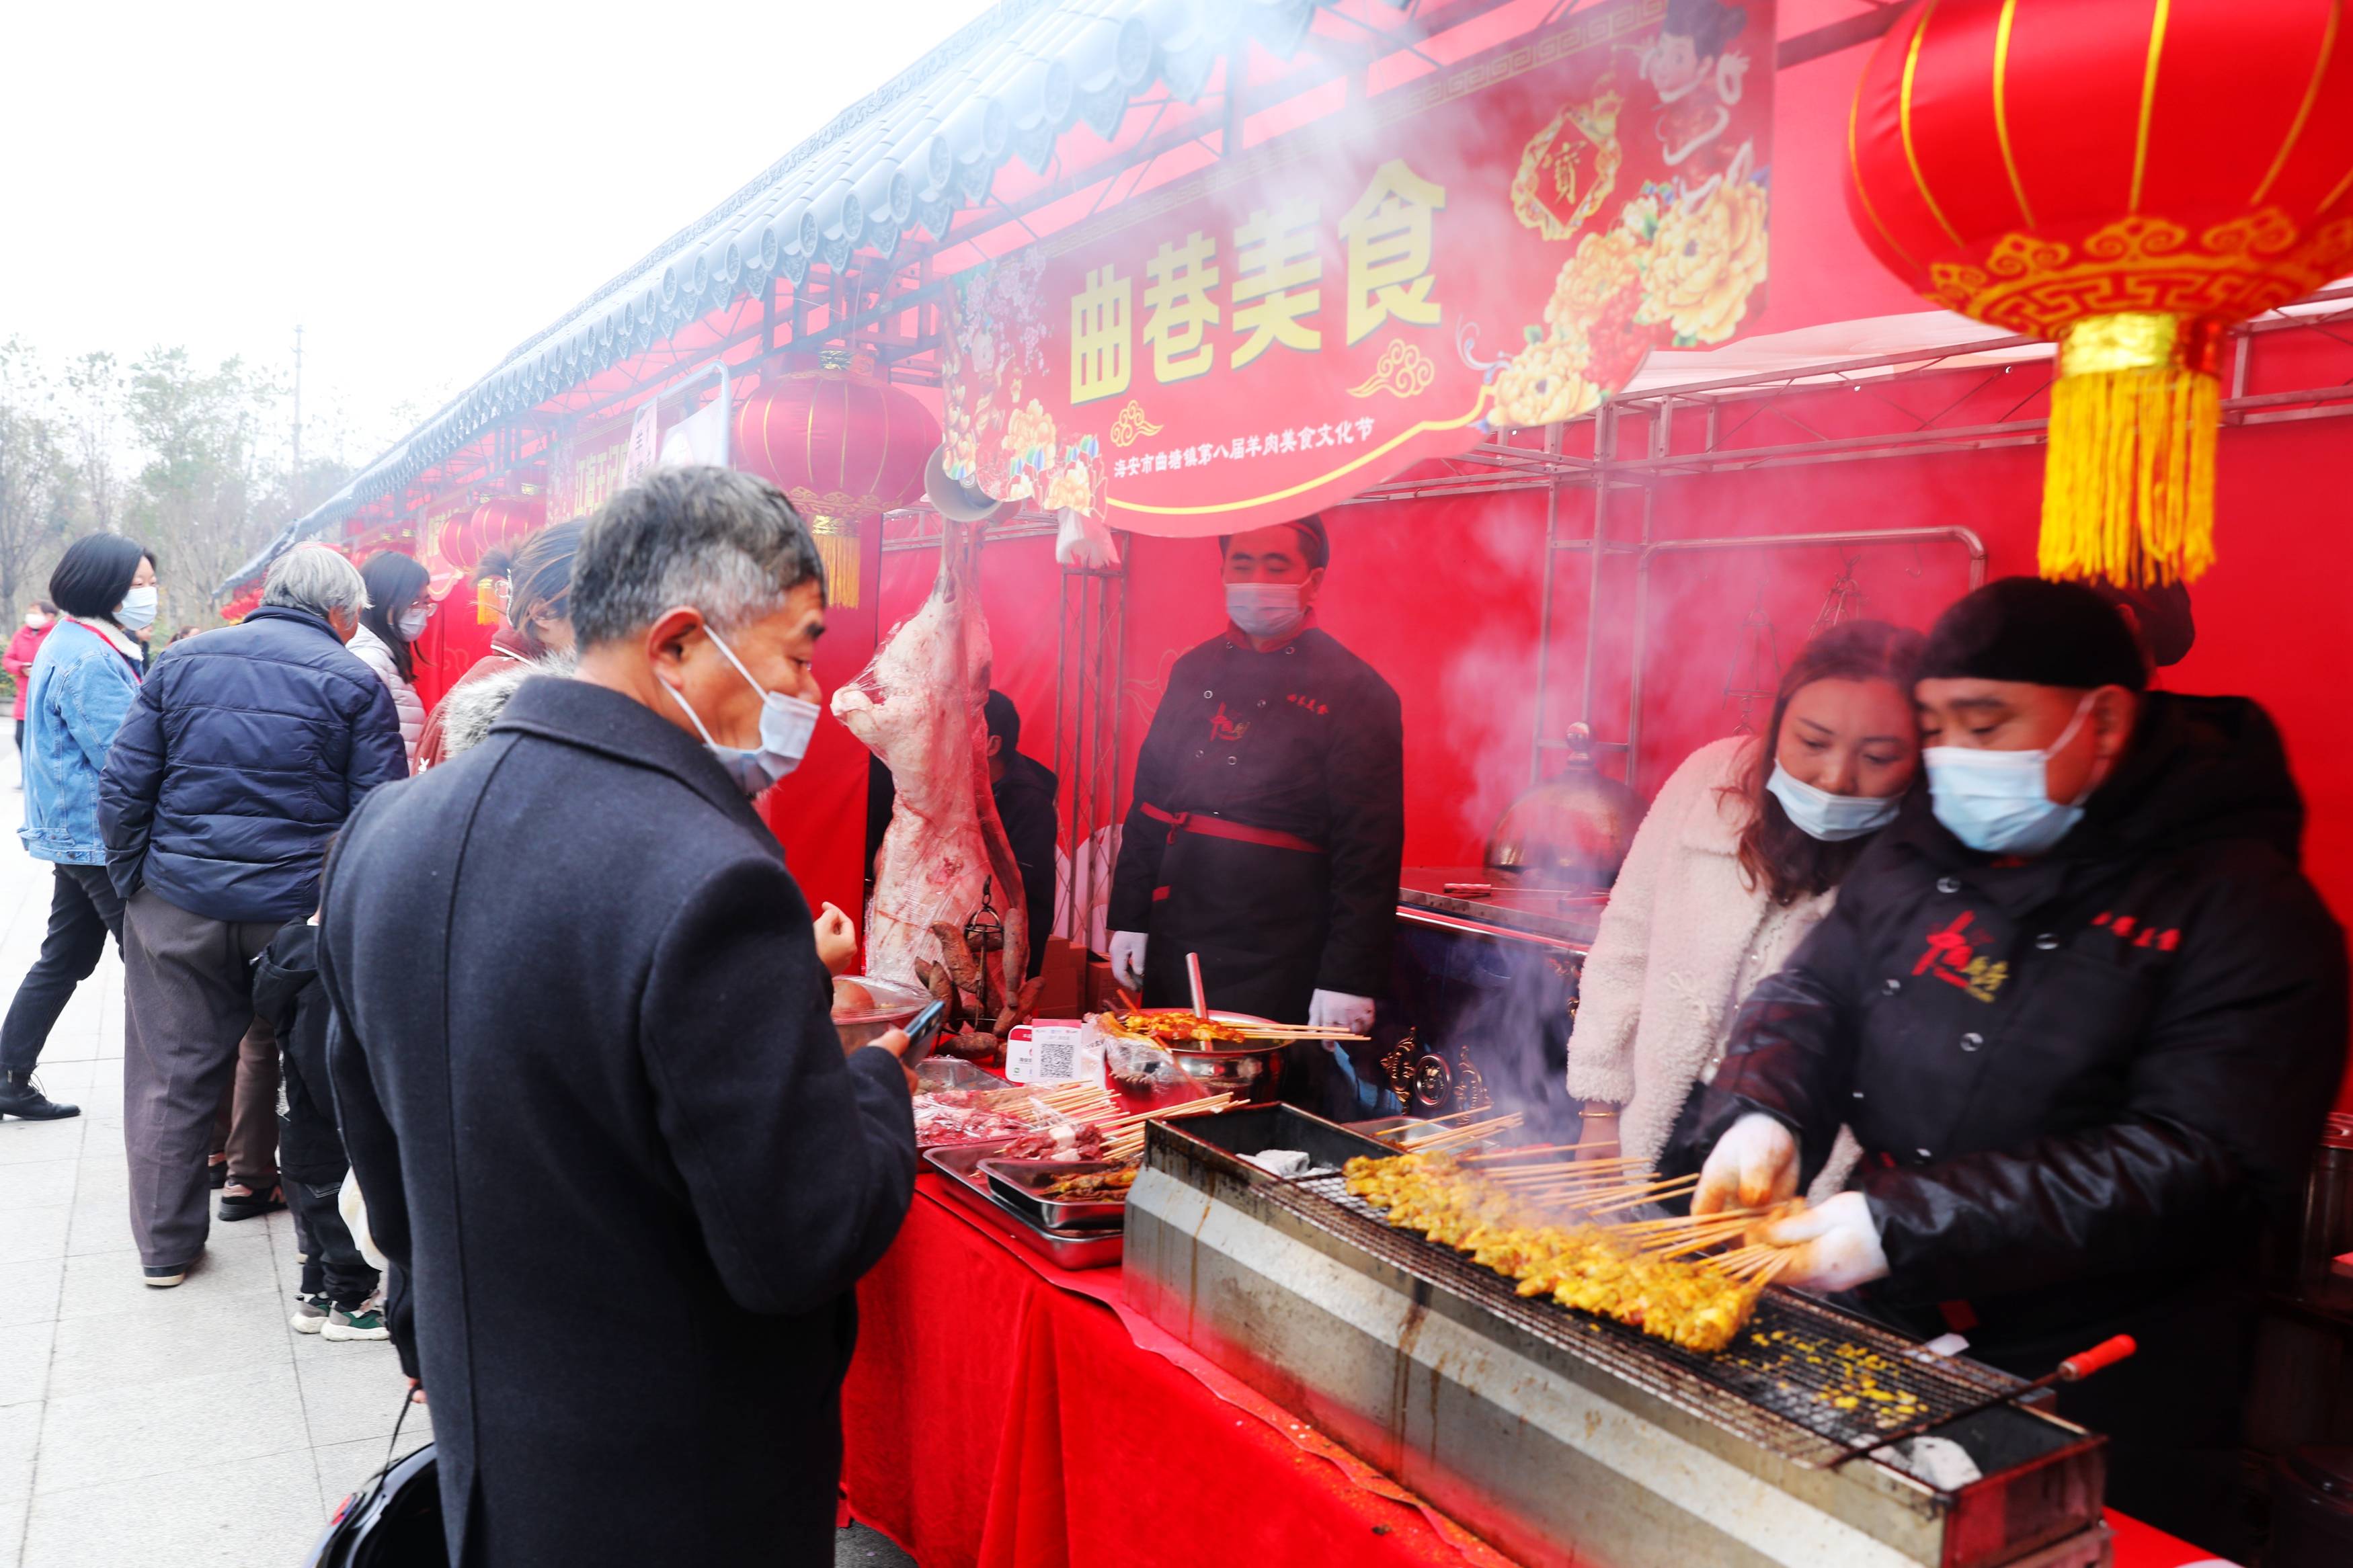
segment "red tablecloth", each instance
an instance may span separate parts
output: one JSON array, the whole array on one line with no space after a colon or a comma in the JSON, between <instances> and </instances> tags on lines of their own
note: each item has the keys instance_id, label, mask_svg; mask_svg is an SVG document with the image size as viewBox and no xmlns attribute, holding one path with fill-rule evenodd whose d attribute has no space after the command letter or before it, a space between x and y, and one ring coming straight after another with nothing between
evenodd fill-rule
<instances>
[{"instance_id":1,"label":"red tablecloth","mask_svg":"<svg viewBox=\"0 0 2353 1568\"><path fill-rule=\"evenodd\" d=\"M850 1511L907 1549L924 1568L1075 1568L1239 1562L1505 1568L1505 1560L1406 1490L1124 1309L1117 1268L1071 1273L1046 1263L924 1177L898 1244L860 1287L861 1340L844 1393L845 1491ZM2116 1568L2176 1568L2207 1560L2198 1549L2114 1514Z\"/></svg>"}]
</instances>

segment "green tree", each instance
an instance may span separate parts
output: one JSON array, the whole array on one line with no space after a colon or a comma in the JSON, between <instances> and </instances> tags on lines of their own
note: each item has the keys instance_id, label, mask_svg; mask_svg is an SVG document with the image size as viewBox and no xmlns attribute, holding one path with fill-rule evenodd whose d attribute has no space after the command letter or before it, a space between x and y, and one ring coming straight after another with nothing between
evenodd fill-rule
<instances>
[{"instance_id":1,"label":"green tree","mask_svg":"<svg viewBox=\"0 0 2353 1568\"><path fill-rule=\"evenodd\" d=\"M261 454L262 434L279 399L276 385L233 356L207 373L196 366L183 348L156 348L144 354L131 371L125 413L132 436L145 458L131 489L125 509L129 528L156 551L168 627L210 621L216 586L259 548L285 520L263 509L280 477L266 471Z\"/></svg>"}]
</instances>

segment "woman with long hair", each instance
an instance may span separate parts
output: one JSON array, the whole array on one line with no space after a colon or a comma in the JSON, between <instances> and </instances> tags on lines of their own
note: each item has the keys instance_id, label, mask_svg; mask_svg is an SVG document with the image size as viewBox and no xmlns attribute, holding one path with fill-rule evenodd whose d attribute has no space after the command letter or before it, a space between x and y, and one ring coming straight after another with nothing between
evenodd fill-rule
<instances>
[{"instance_id":1,"label":"woman with long hair","mask_svg":"<svg viewBox=\"0 0 2353 1568\"><path fill-rule=\"evenodd\" d=\"M121 940L122 901L110 879L98 823L98 782L117 729L139 691L142 668L142 648L132 634L152 625L158 608L154 560L145 547L121 535L100 533L78 540L66 550L50 579L49 595L61 616L35 655L26 681L22 765L25 818L20 836L29 854L55 865L52 903L43 944L0 1025L0 1115L45 1120L77 1115L79 1107L50 1100L33 1085L32 1073L53 1026L79 984L96 968L109 933Z\"/></svg>"},{"instance_id":2,"label":"woman with long hair","mask_svg":"<svg viewBox=\"0 0 2353 1568\"><path fill-rule=\"evenodd\" d=\"M495 554L484 561L477 574L479 581L503 581L506 585L505 624L492 637L491 650L452 687L427 718L417 749L416 768L421 772L445 760L444 710L456 689L493 670L521 665L559 664L572 656L574 644L570 616L570 594L573 565L587 521L576 518L535 532L510 557Z\"/></svg>"},{"instance_id":3,"label":"woman with long hair","mask_svg":"<svg viewBox=\"0 0 2353 1568\"><path fill-rule=\"evenodd\" d=\"M432 609L427 569L413 556L387 550L372 557L361 569L370 599L348 647L381 679L393 698L412 773L416 770L419 741L427 718L423 702L416 689L413 644L425 629Z\"/></svg>"},{"instance_id":4,"label":"woman with long hair","mask_svg":"<svg viewBox=\"0 0 2353 1568\"><path fill-rule=\"evenodd\" d=\"M1655 1161L1694 1084L1713 1077L1739 1005L1760 980L1776 971L1831 907L1840 882L1879 829L1894 819L1915 775L1920 752L1911 680L1922 641L1919 634L1872 620L1839 625L1809 642L1782 676L1765 733L1715 741L1692 753L1663 786L1637 833L1583 969L1577 1020L1568 1048L1567 1090L1583 1102L1585 1150ZM1826 1194L1842 1187L1856 1149L1844 1132L1816 1191Z\"/></svg>"}]
</instances>

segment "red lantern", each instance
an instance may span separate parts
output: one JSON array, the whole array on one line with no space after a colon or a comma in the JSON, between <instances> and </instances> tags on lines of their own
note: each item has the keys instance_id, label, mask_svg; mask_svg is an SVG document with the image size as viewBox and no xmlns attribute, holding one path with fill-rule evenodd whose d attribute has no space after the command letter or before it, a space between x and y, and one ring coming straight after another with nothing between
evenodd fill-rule
<instances>
[{"instance_id":1,"label":"red lantern","mask_svg":"<svg viewBox=\"0 0 2353 1568\"><path fill-rule=\"evenodd\" d=\"M870 359L854 363L841 351L828 351L821 366L765 381L737 410L733 446L735 466L776 482L807 521L826 569L828 595L834 604L855 607L860 598L858 520L907 505L922 494L924 465L941 438L937 421L913 395L876 376Z\"/></svg>"},{"instance_id":2,"label":"red lantern","mask_svg":"<svg viewBox=\"0 0 2353 1568\"><path fill-rule=\"evenodd\" d=\"M1850 120L1851 212L1880 258L1937 305L2061 345L2053 387L2040 556L2043 574L2147 584L2196 578L2212 560L2212 464L2220 401L2214 354L2227 327L2313 291L2340 273L2353 247L2353 38L2340 37L2340 0L1924 0L1888 34L1864 69Z\"/></svg>"}]
</instances>

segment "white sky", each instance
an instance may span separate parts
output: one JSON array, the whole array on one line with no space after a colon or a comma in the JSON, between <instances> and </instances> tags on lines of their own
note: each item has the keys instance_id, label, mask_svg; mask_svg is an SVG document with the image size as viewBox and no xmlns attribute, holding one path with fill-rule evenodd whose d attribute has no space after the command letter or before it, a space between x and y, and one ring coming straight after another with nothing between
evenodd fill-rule
<instances>
[{"instance_id":1,"label":"white sky","mask_svg":"<svg viewBox=\"0 0 2353 1568\"><path fill-rule=\"evenodd\" d=\"M987 0L698 0L692 5L417 0L396 6L245 0L222 6L138 0L132 4L10 5L0 57L0 338L21 337L54 359L103 348L129 360L154 343L185 345L206 364L232 353L289 369L294 325L303 325L306 444L358 465L406 428L395 411L432 406L976 15Z\"/></svg>"}]
</instances>

